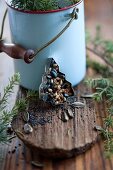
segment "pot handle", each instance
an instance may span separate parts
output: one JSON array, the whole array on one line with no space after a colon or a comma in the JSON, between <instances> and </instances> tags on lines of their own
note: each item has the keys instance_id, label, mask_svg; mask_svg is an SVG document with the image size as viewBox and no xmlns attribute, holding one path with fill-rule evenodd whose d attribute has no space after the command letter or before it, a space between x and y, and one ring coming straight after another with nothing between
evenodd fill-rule
<instances>
[{"instance_id":1,"label":"pot handle","mask_svg":"<svg viewBox=\"0 0 113 170\"><path fill-rule=\"evenodd\" d=\"M29 49L27 50L22 47L19 45L13 44L9 44L5 43L2 39L3 31L4 23L7 11L5 13L3 20L2 30L0 38L0 52L4 52L8 54L11 57L15 59L25 59L23 60L27 63L31 63L34 59L37 54L44 49L54 42L56 40L66 31L73 21L73 20L78 19L78 14L77 14L79 11L79 9L75 7L70 15L70 19L66 26L54 37L48 42L41 47L37 49L36 49L35 53L33 50Z\"/></svg>"},{"instance_id":2,"label":"pot handle","mask_svg":"<svg viewBox=\"0 0 113 170\"><path fill-rule=\"evenodd\" d=\"M4 52L9 56L15 59L25 59L23 60L27 63L31 63L33 61L33 57L32 56L34 55L34 51L30 49L27 50L19 45L13 44L12 43L10 44L7 43L3 40L1 40L0 43L0 52Z\"/></svg>"},{"instance_id":3,"label":"pot handle","mask_svg":"<svg viewBox=\"0 0 113 170\"><path fill-rule=\"evenodd\" d=\"M69 21L66 25L58 34L45 44L40 47L41 48L36 49L34 55L31 57L34 57L41 51L47 47L60 37L70 26L73 21L78 19L78 15L79 9L75 7L72 12L70 15L69 13L70 19Z\"/></svg>"}]
</instances>

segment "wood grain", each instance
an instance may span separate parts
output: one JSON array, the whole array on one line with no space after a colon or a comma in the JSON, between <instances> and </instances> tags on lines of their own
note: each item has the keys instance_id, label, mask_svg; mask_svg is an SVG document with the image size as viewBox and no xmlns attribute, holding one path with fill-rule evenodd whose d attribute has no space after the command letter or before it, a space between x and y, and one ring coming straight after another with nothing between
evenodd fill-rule
<instances>
[{"instance_id":1,"label":"wood grain","mask_svg":"<svg viewBox=\"0 0 113 170\"><path fill-rule=\"evenodd\" d=\"M44 158L43 162L45 163L44 169L43 167L42 169L37 167L31 166L31 160L34 160L34 156L32 153L27 151L28 149L22 144L14 154L16 158L13 162L10 161L12 157L12 153L8 154L8 151L11 151L17 143L21 143L20 142L17 137L11 145L10 143L10 147L1 145L0 148L0 153L4 154L3 155L3 159L0 162L0 170L12 170L12 165L10 164L14 164L17 162L19 163L18 167L16 164L15 169L16 170L66 170L80 170L79 167L82 170L95 170L95 166L96 166L96 170L113 170L113 158L109 160L106 160L104 156L103 143L102 141L98 141L92 148L80 156L74 157L70 159L60 160L53 160L55 161L49 160L45 160ZM113 6L113 1L111 0L104 0L106 1L100 0L91 1L89 0L85 0L85 5L86 21L86 25L89 31L94 35L95 31L96 24L100 24L102 28L102 33L104 37L104 38L108 38L112 39L113 35ZM100 109L104 108L104 103L100 103L99 106L97 103L95 107L97 116L97 123L98 125L103 123L103 121L102 117L104 116L105 112L105 111ZM2 14L3 8L3 6L1 9L1 3L0 6L0 14ZM7 26L5 29L5 33L8 31ZM9 37L9 32L8 34L4 34ZM5 57L0 56L4 59ZM37 156L35 159L38 159ZM92 57L95 58L95 56ZM48 162L49 166L47 164ZM0 68L1 70L1 65ZM5 169L4 167L5 164Z\"/></svg>"},{"instance_id":2,"label":"wood grain","mask_svg":"<svg viewBox=\"0 0 113 170\"><path fill-rule=\"evenodd\" d=\"M24 133L23 128L25 123L22 117L23 113L19 113L16 118L13 119L12 126L13 128L18 137L28 146L33 150L37 151L39 155L55 158L61 157L62 158L66 157L70 157L86 151L96 140L97 138L97 133L94 129L96 122L95 108L94 103L92 99L87 99L80 97L83 94L89 91L84 84L81 83L75 90L76 95L76 99L75 100L83 102L85 104L85 108L75 108L74 111L74 119L70 119L69 121L65 122L64 122L58 117L61 117L61 111L62 113L61 107L53 107L48 105L37 99L36 101L33 100L29 101L29 105L28 112L33 114L34 116L35 114L35 119L39 120L42 115L47 118L51 115L51 122L46 124L42 125L39 124L33 127L33 132L29 135ZM20 89L19 93L20 97L23 96L23 88L22 90ZM18 134L16 131L18 131L24 134L23 136Z\"/></svg>"}]
</instances>

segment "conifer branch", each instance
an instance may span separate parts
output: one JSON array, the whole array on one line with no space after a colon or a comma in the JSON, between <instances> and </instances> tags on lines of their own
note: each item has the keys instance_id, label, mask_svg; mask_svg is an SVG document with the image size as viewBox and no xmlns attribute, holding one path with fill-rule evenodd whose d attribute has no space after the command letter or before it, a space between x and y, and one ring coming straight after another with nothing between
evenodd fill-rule
<instances>
[{"instance_id":1,"label":"conifer branch","mask_svg":"<svg viewBox=\"0 0 113 170\"><path fill-rule=\"evenodd\" d=\"M15 113L15 108L19 107L19 105L15 105L11 111L7 111L7 107L8 101L9 96L13 93L14 89L14 86L18 84L20 79L20 75L18 73L11 77L10 81L9 79L9 84L4 88L4 92L3 96L0 100L0 143L6 143L8 140L7 128L8 124L10 124L13 117L17 114L17 109Z\"/></svg>"},{"instance_id":2,"label":"conifer branch","mask_svg":"<svg viewBox=\"0 0 113 170\"><path fill-rule=\"evenodd\" d=\"M88 50L95 54L100 58L107 64L105 65L103 65L94 61L91 61L88 57L88 66L89 66L95 70L96 70L97 73L100 73L101 78L89 79L86 81L89 86L95 91L93 94L93 98L97 101L99 102L104 100L108 107L108 113L107 117L103 119L104 123L103 127L100 128L101 133L104 138L104 142L105 154L107 158L110 158L113 154L113 113L113 63L113 41L109 40L106 40L108 41L102 39L101 34L100 27L98 26L96 30L96 36L92 39L90 35L88 33L87 36L87 41L91 46L93 48L91 48L87 46L87 50ZM105 77L107 78L104 78Z\"/></svg>"},{"instance_id":3,"label":"conifer branch","mask_svg":"<svg viewBox=\"0 0 113 170\"><path fill-rule=\"evenodd\" d=\"M37 0L25 0L27 1L19 0L12 0L11 3L11 5L12 7L24 10L30 10L34 11L38 10L42 11L53 10L63 8L67 6L73 5L80 1L81 0L39 0L41 1Z\"/></svg>"}]
</instances>

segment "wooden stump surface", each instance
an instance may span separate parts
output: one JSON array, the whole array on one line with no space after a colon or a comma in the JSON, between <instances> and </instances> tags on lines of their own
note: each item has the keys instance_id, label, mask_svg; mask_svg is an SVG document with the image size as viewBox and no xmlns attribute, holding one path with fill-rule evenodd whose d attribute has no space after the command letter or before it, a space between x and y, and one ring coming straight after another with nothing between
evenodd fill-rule
<instances>
[{"instance_id":1,"label":"wooden stump surface","mask_svg":"<svg viewBox=\"0 0 113 170\"><path fill-rule=\"evenodd\" d=\"M35 154L33 155L23 143L19 141L17 137L11 141L13 142L8 145L5 145L1 144L0 147L0 158L0 170L23 170L21 169L28 170L113 170L113 157L109 160L105 158L104 153L103 142L98 141L91 149L84 153L76 157L70 158L72 159L58 160L43 160L44 166L43 168L35 167L37 166L32 166L31 161L33 160L37 160L37 156L35 159ZM101 25L103 36L108 39L113 37L113 21L112 17L113 13L113 1L111 0L107 1L100 0L90 1L86 0L85 3L86 25L89 31L91 31L91 32L93 36L95 32L95 28L98 23ZM97 125L102 125L103 123L103 117L105 117L107 113L106 110L107 110L106 106L104 102L95 105L96 113ZM1 6L0 13L0 14L4 14L2 12L3 7L1 3L4 3L4 1L0 1L0 8ZM2 76L5 78L6 80L7 75L8 74ZM4 62L9 66L9 59L8 62ZM3 52L1 56L4 60ZM92 53L91 55L93 59L97 56L92 56ZM7 32L8 28L9 27L5 27ZM8 36L5 31L5 35L7 35ZM14 153L14 149L16 150ZM2 58L1 61L2 63Z\"/></svg>"},{"instance_id":2,"label":"wooden stump surface","mask_svg":"<svg viewBox=\"0 0 113 170\"><path fill-rule=\"evenodd\" d=\"M19 115L13 120L12 125L15 132L18 131L23 133L24 135L20 134L22 133L17 133L17 136L29 147L33 150L38 151L38 154L44 156L55 158L62 157L70 157L77 154L84 152L96 141L97 137L97 133L94 129L94 127L96 123L95 110L93 100L88 98L87 99L80 97L82 94L86 93L90 93L90 90L85 87L85 85L81 84L75 89L76 96L76 100L79 101L83 102L86 106L83 108L75 108L74 111L74 118L66 122L64 122L60 119L61 115L61 107L51 107L41 101L38 100L29 104L29 113L31 113L35 115L37 120L39 124L35 126L33 126L33 132L30 134L25 134L23 130L23 127L25 123L22 118L23 113L19 113ZM39 123L42 118L42 124ZM43 124L44 120L48 122ZM22 91L20 91L20 92L22 96Z\"/></svg>"}]
</instances>

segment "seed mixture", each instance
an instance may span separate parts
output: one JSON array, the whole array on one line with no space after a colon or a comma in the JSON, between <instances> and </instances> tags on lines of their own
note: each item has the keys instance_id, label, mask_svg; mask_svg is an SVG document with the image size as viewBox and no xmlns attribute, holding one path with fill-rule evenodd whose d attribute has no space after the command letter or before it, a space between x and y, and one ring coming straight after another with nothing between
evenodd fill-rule
<instances>
[{"instance_id":1,"label":"seed mixture","mask_svg":"<svg viewBox=\"0 0 113 170\"><path fill-rule=\"evenodd\" d=\"M64 74L59 71L59 67L58 65L52 57L51 61L49 58L50 62L50 64L42 78L42 82L39 89L39 95L40 99L45 100L43 101L48 102L52 104L53 105L59 105L65 103L67 101L68 97L70 97L74 96L74 91L72 87L71 83L66 80L65 74Z\"/></svg>"}]
</instances>

